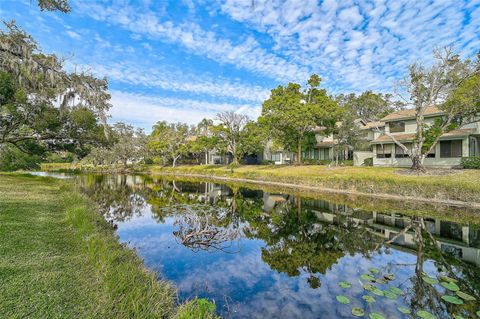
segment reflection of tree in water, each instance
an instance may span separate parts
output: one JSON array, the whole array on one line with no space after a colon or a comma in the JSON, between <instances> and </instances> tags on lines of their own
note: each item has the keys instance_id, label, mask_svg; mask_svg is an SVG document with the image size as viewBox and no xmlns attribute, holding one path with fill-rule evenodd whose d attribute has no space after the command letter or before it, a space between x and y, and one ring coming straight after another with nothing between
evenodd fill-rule
<instances>
[{"instance_id":1,"label":"reflection of tree in water","mask_svg":"<svg viewBox=\"0 0 480 319\"><path fill-rule=\"evenodd\" d=\"M167 217L172 218L176 228L174 234L182 244L195 251L202 250L221 250L229 252L236 252L231 247L243 237L263 240L266 244L262 251L262 258L271 268L291 276L298 276L303 273L307 273L309 286L316 288L320 286L319 274L323 274L344 255L362 253L368 258L374 251L383 251L380 247L395 244L396 239L409 232L414 234L416 263L411 265L396 265L400 267L414 267L409 283L408 293L404 298L414 312L423 309L427 309L442 319L448 313L464 313L465 317L476 311L479 303L471 302L461 306L446 305L441 299L442 294L422 279L424 275L424 264L426 260L433 260L440 273L458 279L461 290L473 295L479 296L480 276L478 267L468 267L461 260L442 253L435 239L425 226L424 218L412 217L407 227L396 236L386 242L382 242L369 226L355 222L351 215L332 211L327 214L336 216L330 222L320 221L315 212L307 207L302 207L303 201L294 197L285 195L277 196L274 209L265 214L264 209L265 201L261 198L262 192L256 193L239 188L232 188L204 183L189 183L143 178L133 182L125 176L111 177L96 176L84 179L81 185L82 189L96 201L107 218L117 222L125 221L134 216L140 215L145 205L149 204L154 218L163 223Z\"/></svg>"},{"instance_id":2,"label":"reflection of tree in water","mask_svg":"<svg viewBox=\"0 0 480 319\"><path fill-rule=\"evenodd\" d=\"M235 241L243 237L243 230L239 223L233 223L229 222L225 223L226 215L225 211L202 205L196 206L191 205L189 206L176 206L177 213L174 224L177 229L173 233L180 241L183 245L195 251L204 250L221 250L227 252L232 252L228 249L231 248Z\"/></svg>"},{"instance_id":3,"label":"reflection of tree in water","mask_svg":"<svg viewBox=\"0 0 480 319\"><path fill-rule=\"evenodd\" d=\"M376 239L373 234L362 227L358 226L347 219L339 219L336 223L332 224L319 221L315 213L307 209L302 209L302 203L300 199L290 197L287 201L278 206L270 214L261 216L253 224L256 231L256 237L262 238L268 245L262 249L262 259L274 269L292 276L299 276L302 271L309 274L308 282L313 289L321 285L318 274L325 274L328 269L347 253L363 253L368 256L373 249Z\"/></svg>"},{"instance_id":4,"label":"reflection of tree in water","mask_svg":"<svg viewBox=\"0 0 480 319\"><path fill-rule=\"evenodd\" d=\"M78 184L82 192L86 194L97 203L99 210L103 215L107 221L116 222L123 222L128 220L134 216L140 216L146 203L145 199L147 191L141 183L135 187L135 183L128 183L128 176L124 175L114 175L110 176L96 175L90 175L79 180Z\"/></svg>"},{"instance_id":5,"label":"reflection of tree in water","mask_svg":"<svg viewBox=\"0 0 480 319\"><path fill-rule=\"evenodd\" d=\"M455 305L444 302L441 298L446 292L437 291L438 286L429 284L422 278L430 275L425 273L424 266L426 260L433 260L437 269L439 277L446 276L454 279L462 291L477 296L478 300L479 291L478 288L480 275L480 271L476 267L472 267L459 259L443 254L439 247L439 243L425 225L425 220L421 217L414 217L406 227L394 237L386 242L386 244L394 243L399 237L403 236L408 230L412 230L414 234L416 261L414 265L400 265L406 267L414 267L414 275L410 278L411 286L408 290L407 297L410 308L412 313L416 313L420 310L427 310L439 318L449 317L460 314L466 318L473 315L477 311L478 303L474 302L467 302L462 305Z\"/></svg>"}]
</instances>

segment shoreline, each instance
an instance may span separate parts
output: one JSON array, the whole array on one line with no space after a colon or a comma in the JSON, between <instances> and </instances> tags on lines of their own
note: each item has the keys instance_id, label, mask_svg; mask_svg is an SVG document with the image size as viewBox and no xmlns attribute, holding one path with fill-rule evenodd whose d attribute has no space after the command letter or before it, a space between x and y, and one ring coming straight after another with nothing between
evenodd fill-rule
<instances>
[{"instance_id":1,"label":"shoreline","mask_svg":"<svg viewBox=\"0 0 480 319\"><path fill-rule=\"evenodd\" d=\"M308 185L265 180L229 177L207 174L184 173L155 171L155 172L147 171L149 172L141 172L141 174L151 175L187 177L208 179L217 181L230 182L238 182L258 185L283 187L288 189L301 190L306 190L318 193L329 193L346 195L350 195L370 197L391 200L396 200L400 201L405 200L414 201L424 203L438 204L451 206L480 209L480 202L469 202L457 200L446 200L434 198L417 197L409 196L396 195L385 193L368 193L351 190L330 188Z\"/></svg>"}]
</instances>

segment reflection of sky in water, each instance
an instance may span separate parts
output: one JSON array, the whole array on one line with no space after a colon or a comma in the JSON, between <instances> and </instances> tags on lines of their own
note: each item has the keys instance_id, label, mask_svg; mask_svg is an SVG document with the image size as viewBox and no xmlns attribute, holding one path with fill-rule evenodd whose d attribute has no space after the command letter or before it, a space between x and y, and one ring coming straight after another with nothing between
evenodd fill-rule
<instances>
[{"instance_id":1,"label":"reflection of sky in water","mask_svg":"<svg viewBox=\"0 0 480 319\"><path fill-rule=\"evenodd\" d=\"M231 315L240 318L335 318L351 317L351 308L356 306L364 308L366 304L360 297L366 293L360 285L359 278L361 274L368 272L368 268L373 266L385 271L394 273L397 277L394 281L381 287L397 286L404 290L411 285L409 279L413 273L416 256L408 253L392 249L389 254L377 253L368 259L360 254L342 256L324 275L316 274L320 279L322 285L315 290L310 287L307 280L310 274L303 270L299 276L291 277L271 269L261 258L261 248L265 246L264 241L242 238L229 249L238 253L227 253L220 251L201 251L195 252L181 245L173 235L174 219L169 217L161 224L150 215L149 208L145 207L143 216L135 216L127 222L119 224L118 233L122 241L137 249L147 266L159 272L161 276L173 281L179 289L181 299L195 296L206 297L215 300L219 309L225 312L227 308ZM382 313L391 318L402 318L396 307L403 303L402 299L392 300L382 297L375 297L379 301L365 309ZM352 298L352 304L345 306L338 303L334 297L342 293ZM427 273L435 274L435 267L432 262L425 262L424 269ZM339 287L338 282L343 280L354 284L348 291ZM409 265L395 266L400 263Z\"/></svg>"}]
</instances>

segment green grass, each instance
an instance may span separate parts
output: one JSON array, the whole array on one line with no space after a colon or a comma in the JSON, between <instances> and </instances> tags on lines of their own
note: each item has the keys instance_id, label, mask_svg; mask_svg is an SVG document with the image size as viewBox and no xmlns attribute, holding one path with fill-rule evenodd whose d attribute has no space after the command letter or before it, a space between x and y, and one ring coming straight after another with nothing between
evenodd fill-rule
<instances>
[{"instance_id":1,"label":"green grass","mask_svg":"<svg viewBox=\"0 0 480 319\"><path fill-rule=\"evenodd\" d=\"M175 290L170 283L158 280L155 274L145 269L142 262L134 252L119 244L113 230L95 211L93 205L85 198L72 190L72 186L63 181L15 174L0 174L0 318L190 318L185 315L185 307L192 313L202 313L204 318L213 317L211 307L205 310L206 301L201 301L200 310L196 310L197 302L191 302L177 309L175 303Z\"/></svg>"},{"instance_id":2,"label":"green grass","mask_svg":"<svg viewBox=\"0 0 480 319\"><path fill-rule=\"evenodd\" d=\"M372 194L385 194L435 199L447 201L451 200L480 203L480 170L459 170L450 175L436 176L426 176L404 175L398 174L398 169L394 168L366 167L331 167L315 165L303 166L257 165L241 166L234 168L223 166L182 166L174 169L165 167L151 166L146 167L145 170L151 173L173 173L196 174L279 182L333 189L351 191Z\"/></svg>"}]
</instances>

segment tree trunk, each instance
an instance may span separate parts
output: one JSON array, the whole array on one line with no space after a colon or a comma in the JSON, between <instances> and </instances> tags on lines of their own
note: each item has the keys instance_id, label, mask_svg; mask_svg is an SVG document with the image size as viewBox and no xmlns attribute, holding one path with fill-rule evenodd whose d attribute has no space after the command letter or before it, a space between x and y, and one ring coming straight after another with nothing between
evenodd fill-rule
<instances>
[{"instance_id":1,"label":"tree trunk","mask_svg":"<svg viewBox=\"0 0 480 319\"><path fill-rule=\"evenodd\" d=\"M411 169L418 172L422 172L422 173L426 171L424 164L424 156L415 152L415 154L412 154L412 164Z\"/></svg>"},{"instance_id":2,"label":"tree trunk","mask_svg":"<svg viewBox=\"0 0 480 319\"><path fill-rule=\"evenodd\" d=\"M302 147L300 139L298 142L297 153L298 151L297 156L297 163L301 165L302 163Z\"/></svg>"},{"instance_id":3,"label":"tree trunk","mask_svg":"<svg viewBox=\"0 0 480 319\"><path fill-rule=\"evenodd\" d=\"M178 157L173 157L173 161L172 165L173 169L176 165L176 162Z\"/></svg>"},{"instance_id":4,"label":"tree trunk","mask_svg":"<svg viewBox=\"0 0 480 319\"><path fill-rule=\"evenodd\" d=\"M208 163L208 152L206 149L205 154L205 165L209 164Z\"/></svg>"}]
</instances>

